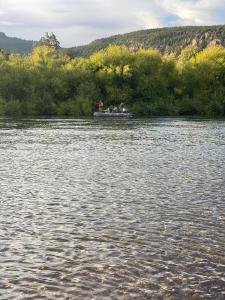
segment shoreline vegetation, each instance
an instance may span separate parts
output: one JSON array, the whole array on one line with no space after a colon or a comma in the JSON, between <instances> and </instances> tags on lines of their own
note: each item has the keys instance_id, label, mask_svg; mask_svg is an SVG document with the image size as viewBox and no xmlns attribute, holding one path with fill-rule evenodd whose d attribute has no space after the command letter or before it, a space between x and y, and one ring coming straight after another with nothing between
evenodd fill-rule
<instances>
[{"instance_id":1,"label":"shoreline vegetation","mask_svg":"<svg viewBox=\"0 0 225 300\"><path fill-rule=\"evenodd\" d=\"M134 52L125 46L111 46L92 55L88 58L72 58L65 54L55 47L50 45L38 44L31 54L25 56L18 54L6 55L0 51L0 116L39 116L80 117L91 116L96 109L96 103L100 99L104 100L105 106L116 106L123 102L136 117L165 116L175 117L180 116L225 117L225 48L221 46L213 46L200 51L197 46L191 45L185 48L179 56L173 55L162 55L159 51L151 49L140 49Z\"/></svg>"}]
</instances>

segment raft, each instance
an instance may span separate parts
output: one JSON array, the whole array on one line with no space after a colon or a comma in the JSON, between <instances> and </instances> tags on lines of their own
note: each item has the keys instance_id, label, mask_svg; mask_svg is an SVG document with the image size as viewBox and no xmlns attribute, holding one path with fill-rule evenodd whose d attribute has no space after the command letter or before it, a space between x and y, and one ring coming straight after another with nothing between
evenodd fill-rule
<instances>
[{"instance_id":1,"label":"raft","mask_svg":"<svg viewBox=\"0 0 225 300\"><path fill-rule=\"evenodd\" d=\"M92 115L96 118L132 118L133 116L133 114L129 112L106 112L102 111L104 112L94 112L94 115Z\"/></svg>"}]
</instances>

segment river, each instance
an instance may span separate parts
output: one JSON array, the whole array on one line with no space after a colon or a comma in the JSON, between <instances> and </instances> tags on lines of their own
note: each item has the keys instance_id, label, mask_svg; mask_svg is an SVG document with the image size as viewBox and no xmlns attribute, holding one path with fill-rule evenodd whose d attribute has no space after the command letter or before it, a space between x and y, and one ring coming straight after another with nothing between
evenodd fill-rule
<instances>
[{"instance_id":1,"label":"river","mask_svg":"<svg viewBox=\"0 0 225 300\"><path fill-rule=\"evenodd\" d=\"M225 120L197 120L162 118L139 120L99 121L90 119L78 120L54 119L26 119L22 120L0 119L0 299L138 299L225 299Z\"/></svg>"}]
</instances>

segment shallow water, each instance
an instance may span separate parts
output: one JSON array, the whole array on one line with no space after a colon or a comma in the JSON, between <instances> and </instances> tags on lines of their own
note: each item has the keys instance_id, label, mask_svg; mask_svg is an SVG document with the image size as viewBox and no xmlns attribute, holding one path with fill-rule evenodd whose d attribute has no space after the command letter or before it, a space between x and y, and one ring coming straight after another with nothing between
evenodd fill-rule
<instances>
[{"instance_id":1,"label":"shallow water","mask_svg":"<svg viewBox=\"0 0 225 300\"><path fill-rule=\"evenodd\" d=\"M0 299L162 299L225 299L225 130L225 121L213 120L159 119L117 121L75 120L8 120L0 119Z\"/></svg>"}]
</instances>

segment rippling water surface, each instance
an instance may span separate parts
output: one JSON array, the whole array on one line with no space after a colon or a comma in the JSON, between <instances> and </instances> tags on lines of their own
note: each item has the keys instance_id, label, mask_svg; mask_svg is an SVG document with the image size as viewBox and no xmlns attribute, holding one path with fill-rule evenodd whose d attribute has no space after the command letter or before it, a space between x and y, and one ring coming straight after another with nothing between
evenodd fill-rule
<instances>
[{"instance_id":1,"label":"rippling water surface","mask_svg":"<svg viewBox=\"0 0 225 300\"><path fill-rule=\"evenodd\" d=\"M0 299L162 299L225 299L225 121L168 119L130 120L126 121L63 120L0 120Z\"/></svg>"}]
</instances>

